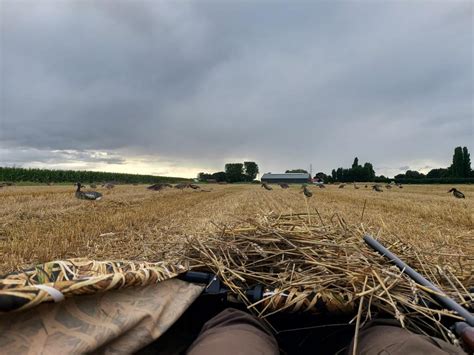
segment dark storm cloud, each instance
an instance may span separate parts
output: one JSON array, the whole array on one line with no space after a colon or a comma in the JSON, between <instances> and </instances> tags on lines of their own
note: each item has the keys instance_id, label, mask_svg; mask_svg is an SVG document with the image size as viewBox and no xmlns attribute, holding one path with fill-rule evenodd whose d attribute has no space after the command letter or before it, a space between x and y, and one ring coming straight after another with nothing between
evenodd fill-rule
<instances>
[{"instance_id":1,"label":"dark storm cloud","mask_svg":"<svg viewBox=\"0 0 474 355\"><path fill-rule=\"evenodd\" d=\"M454 146L469 144L473 139L473 6L472 2L285 2L243 2L67 1L24 1L2 0L1 5L1 47L0 146L4 152L1 162L23 159L20 150L43 154L46 161L68 157L59 151L106 151L115 156L157 156L197 167L217 168L230 159L256 159L264 171L279 171L292 167L307 168L310 162L318 171L350 165L355 154L385 171L408 164L414 169L439 164L448 164ZM92 156L85 154L76 158L92 161Z\"/></svg>"}]
</instances>

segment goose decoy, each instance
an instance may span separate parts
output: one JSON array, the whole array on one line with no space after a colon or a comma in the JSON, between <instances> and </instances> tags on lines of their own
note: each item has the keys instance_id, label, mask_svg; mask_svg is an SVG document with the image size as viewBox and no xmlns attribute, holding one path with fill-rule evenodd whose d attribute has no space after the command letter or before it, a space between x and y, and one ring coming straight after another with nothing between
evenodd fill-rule
<instances>
[{"instance_id":1,"label":"goose decoy","mask_svg":"<svg viewBox=\"0 0 474 355\"><path fill-rule=\"evenodd\" d=\"M318 184L319 188L325 188L327 187L323 184L319 184L319 186Z\"/></svg>"},{"instance_id":2,"label":"goose decoy","mask_svg":"<svg viewBox=\"0 0 474 355\"><path fill-rule=\"evenodd\" d=\"M188 187L194 190L199 189L200 189L200 186L199 186L195 184L188 184L187 188Z\"/></svg>"},{"instance_id":3,"label":"goose decoy","mask_svg":"<svg viewBox=\"0 0 474 355\"><path fill-rule=\"evenodd\" d=\"M345 186L345 184L341 184L340 186L339 184L339 188L344 188Z\"/></svg>"},{"instance_id":4,"label":"goose decoy","mask_svg":"<svg viewBox=\"0 0 474 355\"><path fill-rule=\"evenodd\" d=\"M186 188L188 184L184 183L178 183L180 184L176 184L174 187L174 188L182 190Z\"/></svg>"},{"instance_id":5,"label":"goose decoy","mask_svg":"<svg viewBox=\"0 0 474 355\"><path fill-rule=\"evenodd\" d=\"M99 200L102 198L102 194L98 192L93 191L89 191L85 192L81 191L81 187L82 187L81 183L78 182L76 185L77 187L77 189L75 193L76 198L80 199L93 200Z\"/></svg>"},{"instance_id":6,"label":"goose decoy","mask_svg":"<svg viewBox=\"0 0 474 355\"><path fill-rule=\"evenodd\" d=\"M279 184L282 189L286 189L289 188L289 185L285 183L280 183L282 184Z\"/></svg>"},{"instance_id":7,"label":"goose decoy","mask_svg":"<svg viewBox=\"0 0 474 355\"><path fill-rule=\"evenodd\" d=\"M163 189L165 187L164 184L156 184L152 185L148 187L147 188L147 189L155 191L159 191Z\"/></svg>"},{"instance_id":8,"label":"goose decoy","mask_svg":"<svg viewBox=\"0 0 474 355\"><path fill-rule=\"evenodd\" d=\"M461 192L455 188L452 188L447 192L450 193L452 192L454 197L459 198L463 198L464 200L465 196L462 192Z\"/></svg>"},{"instance_id":9,"label":"goose decoy","mask_svg":"<svg viewBox=\"0 0 474 355\"><path fill-rule=\"evenodd\" d=\"M355 189L359 189L359 185L358 187L354 182L354 187Z\"/></svg>"},{"instance_id":10,"label":"goose decoy","mask_svg":"<svg viewBox=\"0 0 474 355\"><path fill-rule=\"evenodd\" d=\"M261 186L262 187L266 189L267 190L272 190L272 187L265 183L262 183Z\"/></svg>"},{"instance_id":11,"label":"goose decoy","mask_svg":"<svg viewBox=\"0 0 474 355\"><path fill-rule=\"evenodd\" d=\"M380 185L373 185L372 188L374 191L379 192L383 192L383 191Z\"/></svg>"},{"instance_id":12,"label":"goose decoy","mask_svg":"<svg viewBox=\"0 0 474 355\"><path fill-rule=\"evenodd\" d=\"M306 185L303 185L302 187L302 191L304 195L308 198L312 197L312 195L313 195L311 191L309 191Z\"/></svg>"},{"instance_id":13,"label":"goose decoy","mask_svg":"<svg viewBox=\"0 0 474 355\"><path fill-rule=\"evenodd\" d=\"M112 189L116 186L114 184L110 183L104 183L103 185L102 183L102 187L104 187L108 189Z\"/></svg>"},{"instance_id":14,"label":"goose decoy","mask_svg":"<svg viewBox=\"0 0 474 355\"><path fill-rule=\"evenodd\" d=\"M91 186L89 187L93 188L97 188L97 185L93 183L89 185Z\"/></svg>"},{"instance_id":15,"label":"goose decoy","mask_svg":"<svg viewBox=\"0 0 474 355\"><path fill-rule=\"evenodd\" d=\"M388 183L385 187L387 188L385 189L390 189L393 187L389 184Z\"/></svg>"},{"instance_id":16,"label":"goose decoy","mask_svg":"<svg viewBox=\"0 0 474 355\"><path fill-rule=\"evenodd\" d=\"M365 188L368 188L368 185L365 185Z\"/></svg>"}]
</instances>

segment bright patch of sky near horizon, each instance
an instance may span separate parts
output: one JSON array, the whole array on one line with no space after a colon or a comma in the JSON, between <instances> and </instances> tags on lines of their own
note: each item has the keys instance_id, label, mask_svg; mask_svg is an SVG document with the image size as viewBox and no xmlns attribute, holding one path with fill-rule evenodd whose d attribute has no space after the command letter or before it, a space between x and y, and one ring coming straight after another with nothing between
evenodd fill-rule
<instances>
[{"instance_id":1,"label":"bright patch of sky near horizon","mask_svg":"<svg viewBox=\"0 0 474 355\"><path fill-rule=\"evenodd\" d=\"M226 162L253 160L259 164L261 172L279 172L293 168L308 168L329 173L333 168L350 166L354 157L373 163L377 173L392 176L409 168L426 172L432 168L449 166L455 146L471 146L474 139L474 47L474 3L470 1L355 1L283 2L139 1L45 0L40 3L30 0L0 0L0 165L32 167L83 169L192 177L200 171L222 171Z\"/></svg>"}]
</instances>

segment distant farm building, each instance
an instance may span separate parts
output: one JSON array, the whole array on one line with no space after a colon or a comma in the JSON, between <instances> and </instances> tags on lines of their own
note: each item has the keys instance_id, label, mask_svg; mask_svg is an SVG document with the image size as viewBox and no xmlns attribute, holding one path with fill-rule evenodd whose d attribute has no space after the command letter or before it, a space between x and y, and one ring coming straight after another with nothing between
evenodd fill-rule
<instances>
[{"instance_id":1,"label":"distant farm building","mask_svg":"<svg viewBox=\"0 0 474 355\"><path fill-rule=\"evenodd\" d=\"M264 183L308 183L312 180L310 174L306 173L285 173L279 174L265 173L261 178L261 182Z\"/></svg>"}]
</instances>

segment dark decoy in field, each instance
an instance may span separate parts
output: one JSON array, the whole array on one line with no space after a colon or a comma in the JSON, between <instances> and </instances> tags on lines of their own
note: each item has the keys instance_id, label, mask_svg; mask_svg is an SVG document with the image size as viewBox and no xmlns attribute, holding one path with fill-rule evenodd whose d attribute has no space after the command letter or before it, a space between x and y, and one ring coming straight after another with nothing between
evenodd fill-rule
<instances>
[{"instance_id":1,"label":"dark decoy in field","mask_svg":"<svg viewBox=\"0 0 474 355\"><path fill-rule=\"evenodd\" d=\"M174 188L182 190L186 188L188 184L184 183L178 183L180 184L176 184L174 187Z\"/></svg>"},{"instance_id":2,"label":"dark decoy in field","mask_svg":"<svg viewBox=\"0 0 474 355\"><path fill-rule=\"evenodd\" d=\"M455 188L452 188L447 192L450 193L452 192L454 197L459 198L465 198L465 195L461 192Z\"/></svg>"},{"instance_id":3,"label":"dark decoy in field","mask_svg":"<svg viewBox=\"0 0 474 355\"><path fill-rule=\"evenodd\" d=\"M262 187L266 189L267 190L272 190L272 187L265 183L262 183L261 186Z\"/></svg>"},{"instance_id":4,"label":"dark decoy in field","mask_svg":"<svg viewBox=\"0 0 474 355\"><path fill-rule=\"evenodd\" d=\"M304 195L308 198L312 197L312 195L313 195L311 191L310 192L306 185L303 185L302 187L302 191Z\"/></svg>"},{"instance_id":5,"label":"dark decoy in field","mask_svg":"<svg viewBox=\"0 0 474 355\"><path fill-rule=\"evenodd\" d=\"M188 184L188 187L194 190L199 189L200 189L200 186L199 186L195 184Z\"/></svg>"},{"instance_id":6,"label":"dark decoy in field","mask_svg":"<svg viewBox=\"0 0 474 355\"><path fill-rule=\"evenodd\" d=\"M365 188L368 188L368 185L365 185Z\"/></svg>"},{"instance_id":7,"label":"dark decoy in field","mask_svg":"<svg viewBox=\"0 0 474 355\"><path fill-rule=\"evenodd\" d=\"M373 185L372 188L374 191L379 192L383 192L383 191L380 185Z\"/></svg>"},{"instance_id":8,"label":"dark decoy in field","mask_svg":"<svg viewBox=\"0 0 474 355\"><path fill-rule=\"evenodd\" d=\"M393 187L389 184L388 183L385 187L387 188L385 189L390 189Z\"/></svg>"},{"instance_id":9,"label":"dark decoy in field","mask_svg":"<svg viewBox=\"0 0 474 355\"><path fill-rule=\"evenodd\" d=\"M344 188L345 186L345 184L341 184L340 186L339 184L339 188Z\"/></svg>"},{"instance_id":10,"label":"dark decoy in field","mask_svg":"<svg viewBox=\"0 0 474 355\"><path fill-rule=\"evenodd\" d=\"M289 185L285 183L280 183L282 184L279 184L282 189L286 189L289 188Z\"/></svg>"},{"instance_id":11,"label":"dark decoy in field","mask_svg":"<svg viewBox=\"0 0 474 355\"><path fill-rule=\"evenodd\" d=\"M166 184L158 183L159 184L150 185L152 186L147 187L147 189L155 191L159 191L169 186L166 186Z\"/></svg>"},{"instance_id":12,"label":"dark decoy in field","mask_svg":"<svg viewBox=\"0 0 474 355\"><path fill-rule=\"evenodd\" d=\"M323 184L319 184L319 186L318 184L319 188L325 188L327 187Z\"/></svg>"},{"instance_id":13,"label":"dark decoy in field","mask_svg":"<svg viewBox=\"0 0 474 355\"><path fill-rule=\"evenodd\" d=\"M99 200L102 198L102 194L98 192L93 191L89 191L85 192L81 191L81 187L82 187L81 183L78 182L76 185L77 187L77 189L75 193L76 198L80 199L93 200Z\"/></svg>"},{"instance_id":14,"label":"dark decoy in field","mask_svg":"<svg viewBox=\"0 0 474 355\"><path fill-rule=\"evenodd\" d=\"M359 185L358 187L354 182L354 187L355 189L359 189Z\"/></svg>"}]
</instances>

